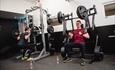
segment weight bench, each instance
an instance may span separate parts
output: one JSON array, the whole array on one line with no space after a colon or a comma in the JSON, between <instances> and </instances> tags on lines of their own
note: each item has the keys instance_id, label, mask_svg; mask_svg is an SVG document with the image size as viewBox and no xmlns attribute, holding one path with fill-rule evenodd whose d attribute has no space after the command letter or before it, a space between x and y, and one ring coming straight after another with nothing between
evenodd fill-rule
<instances>
[{"instance_id":1,"label":"weight bench","mask_svg":"<svg viewBox=\"0 0 115 70\"><path fill-rule=\"evenodd\" d=\"M74 59L75 56L76 57L80 57L80 48L76 47L77 48L72 48L72 51L70 53ZM64 57L66 56L65 49L63 46L61 49L61 56ZM76 55L76 56L73 55L77 54Z\"/></svg>"}]
</instances>

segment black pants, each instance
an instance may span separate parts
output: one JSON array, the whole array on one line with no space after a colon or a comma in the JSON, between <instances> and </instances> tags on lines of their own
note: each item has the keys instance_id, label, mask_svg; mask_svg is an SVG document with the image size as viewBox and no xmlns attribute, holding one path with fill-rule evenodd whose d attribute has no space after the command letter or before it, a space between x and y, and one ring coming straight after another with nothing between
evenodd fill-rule
<instances>
[{"instance_id":1,"label":"black pants","mask_svg":"<svg viewBox=\"0 0 115 70\"><path fill-rule=\"evenodd\" d=\"M32 46L27 45L29 44L28 41L28 40L22 38L22 39L19 40L17 44L21 50L24 50L21 52L24 58L26 53L29 55L27 57L29 58L31 56L32 50ZM27 53L27 51L28 51L28 52Z\"/></svg>"},{"instance_id":2,"label":"black pants","mask_svg":"<svg viewBox=\"0 0 115 70\"><path fill-rule=\"evenodd\" d=\"M22 57L26 57L25 56L27 52L28 56L27 55L28 59L31 55L32 51L32 47L27 45L23 45L18 47L22 50L24 51L21 52L22 56Z\"/></svg>"},{"instance_id":3,"label":"black pants","mask_svg":"<svg viewBox=\"0 0 115 70\"><path fill-rule=\"evenodd\" d=\"M25 56L26 52L27 52L28 56L27 56L29 58L31 56L32 50L31 46L29 46L27 45L27 46L26 45L22 54L23 54L23 58ZM28 52L27 51L28 51Z\"/></svg>"},{"instance_id":4,"label":"black pants","mask_svg":"<svg viewBox=\"0 0 115 70\"><path fill-rule=\"evenodd\" d=\"M72 51L72 48L80 48L81 56L81 58L84 58L85 50L85 43L79 43L81 44L73 43L69 43L65 44L64 48L65 46L65 52L67 56L67 57L71 58L71 54L70 51Z\"/></svg>"}]
</instances>

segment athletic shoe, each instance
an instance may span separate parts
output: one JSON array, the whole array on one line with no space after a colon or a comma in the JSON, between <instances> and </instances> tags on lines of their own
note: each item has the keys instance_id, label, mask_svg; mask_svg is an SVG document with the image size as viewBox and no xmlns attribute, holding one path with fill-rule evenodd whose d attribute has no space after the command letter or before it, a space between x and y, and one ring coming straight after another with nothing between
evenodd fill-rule
<instances>
[{"instance_id":1,"label":"athletic shoe","mask_svg":"<svg viewBox=\"0 0 115 70\"><path fill-rule=\"evenodd\" d=\"M80 64L81 66L85 66L86 62L81 62Z\"/></svg>"},{"instance_id":2,"label":"athletic shoe","mask_svg":"<svg viewBox=\"0 0 115 70\"><path fill-rule=\"evenodd\" d=\"M86 59L82 58L81 57L81 61L80 65L85 66L86 62L84 60Z\"/></svg>"},{"instance_id":3,"label":"athletic shoe","mask_svg":"<svg viewBox=\"0 0 115 70\"><path fill-rule=\"evenodd\" d=\"M25 60L29 57L23 57L20 59Z\"/></svg>"},{"instance_id":4,"label":"athletic shoe","mask_svg":"<svg viewBox=\"0 0 115 70\"><path fill-rule=\"evenodd\" d=\"M67 59L67 57L63 57L63 61Z\"/></svg>"},{"instance_id":5,"label":"athletic shoe","mask_svg":"<svg viewBox=\"0 0 115 70\"><path fill-rule=\"evenodd\" d=\"M31 57L26 60L28 61L32 61L32 58Z\"/></svg>"},{"instance_id":6,"label":"athletic shoe","mask_svg":"<svg viewBox=\"0 0 115 70\"><path fill-rule=\"evenodd\" d=\"M16 59L21 59L22 58L21 54L20 56L17 56Z\"/></svg>"},{"instance_id":7,"label":"athletic shoe","mask_svg":"<svg viewBox=\"0 0 115 70\"><path fill-rule=\"evenodd\" d=\"M67 58L67 59L63 61L64 63L69 62L73 61L72 60L71 58Z\"/></svg>"}]
</instances>

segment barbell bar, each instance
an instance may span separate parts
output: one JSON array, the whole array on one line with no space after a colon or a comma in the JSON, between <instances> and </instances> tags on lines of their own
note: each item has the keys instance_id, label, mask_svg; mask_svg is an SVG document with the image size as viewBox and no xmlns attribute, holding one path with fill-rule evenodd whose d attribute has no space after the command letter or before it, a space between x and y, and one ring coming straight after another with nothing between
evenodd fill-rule
<instances>
[{"instance_id":1,"label":"barbell bar","mask_svg":"<svg viewBox=\"0 0 115 70\"><path fill-rule=\"evenodd\" d=\"M61 12L62 11L58 12L57 16L58 20L58 21L61 25L63 20L67 20L78 19L78 18L82 19L87 20L89 16L97 13L95 6L94 4L93 7L88 9L84 6L80 5L82 6L78 6L76 12L78 17L75 17L69 18L69 16L72 16L72 12L71 14L66 14L66 15ZM93 13L90 12L93 11Z\"/></svg>"}]
</instances>

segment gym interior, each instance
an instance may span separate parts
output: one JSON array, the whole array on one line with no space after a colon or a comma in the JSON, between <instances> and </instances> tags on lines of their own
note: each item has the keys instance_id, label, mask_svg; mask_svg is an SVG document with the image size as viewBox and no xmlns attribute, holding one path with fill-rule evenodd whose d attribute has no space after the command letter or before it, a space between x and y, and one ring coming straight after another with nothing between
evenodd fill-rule
<instances>
[{"instance_id":1,"label":"gym interior","mask_svg":"<svg viewBox=\"0 0 115 70\"><path fill-rule=\"evenodd\" d=\"M114 70L115 68L115 0L0 0L0 70ZM80 36L84 36L84 34L88 33L89 37L88 39L85 39L85 56L83 60L80 57L82 53L80 48L76 47L72 48L71 53L71 61L65 60L63 59L68 56L68 53L65 46L67 43L71 43L69 33L77 29L76 25L76 21L80 21L82 24L82 28L85 29L85 33L80 33L79 32ZM22 39L24 40L22 46ZM25 58L27 56L30 58Z\"/></svg>"}]
</instances>

